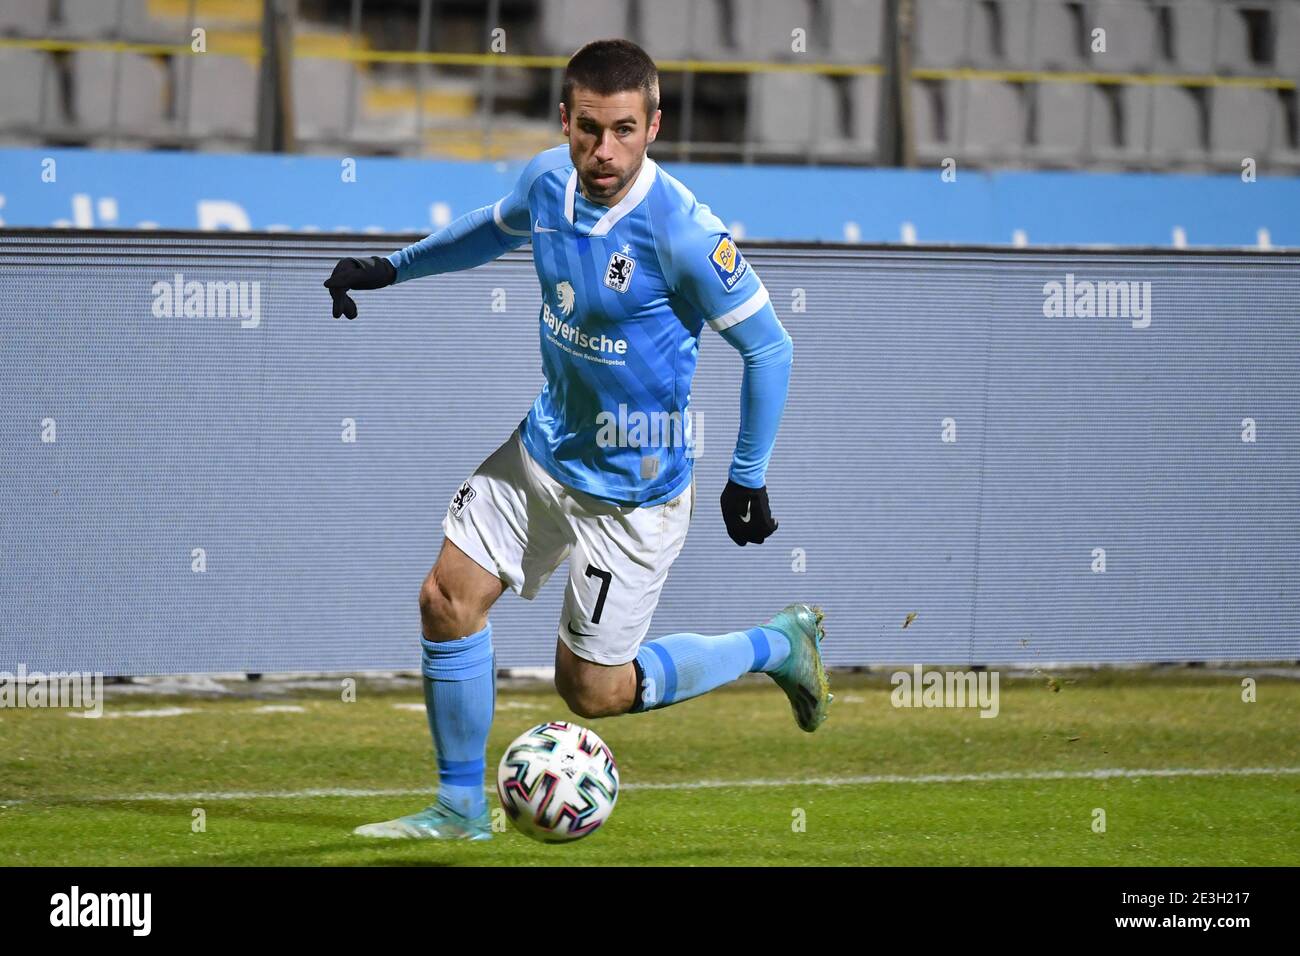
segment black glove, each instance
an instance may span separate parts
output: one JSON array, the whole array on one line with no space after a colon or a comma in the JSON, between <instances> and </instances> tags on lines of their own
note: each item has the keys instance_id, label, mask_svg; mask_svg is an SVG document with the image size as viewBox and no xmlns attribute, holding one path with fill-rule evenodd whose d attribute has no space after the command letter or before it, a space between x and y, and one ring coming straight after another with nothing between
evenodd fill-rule
<instances>
[{"instance_id":1,"label":"black glove","mask_svg":"<svg viewBox=\"0 0 1300 956\"><path fill-rule=\"evenodd\" d=\"M760 544L777 530L778 524L771 516L766 487L748 488L729 480L721 495L721 507L728 534L735 543L742 546L748 543Z\"/></svg>"},{"instance_id":2,"label":"black glove","mask_svg":"<svg viewBox=\"0 0 1300 956\"><path fill-rule=\"evenodd\" d=\"M354 289L366 290L383 288L394 283L396 279L396 269L387 258L373 256L365 260L351 257L340 259L329 278L322 284L331 291L333 302L333 317L337 318L344 314L350 320L357 316L357 306L347 291Z\"/></svg>"}]
</instances>

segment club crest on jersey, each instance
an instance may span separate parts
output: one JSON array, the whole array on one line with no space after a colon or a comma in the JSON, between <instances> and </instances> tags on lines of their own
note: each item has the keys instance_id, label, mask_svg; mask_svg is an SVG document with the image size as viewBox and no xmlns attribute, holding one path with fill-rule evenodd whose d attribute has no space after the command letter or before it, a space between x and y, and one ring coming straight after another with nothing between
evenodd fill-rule
<instances>
[{"instance_id":1,"label":"club crest on jersey","mask_svg":"<svg viewBox=\"0 0 1300 956\"><path fill-rule=\"evenodd\" d=\"M731 291L747 271L748 265L731 238L725 235L719 239L709 257L710 263L722 282L727 291Z\"/></svg>"},{"instance_id":2,"label":"club crest on jersey","mask_svg":"<svg viewBox=\"0 0 1300 956\"><path fill-rule=\"evenodd\" d=\"M630 285L630 279L636 265L635 260L619 252L614 252L610 258L604 278L604 285L620 293L625 293Z\"/></svg>"},{"instance_id":3,"label":"club crest on jersey","mask_svg":"<svg viewBox=\"0 0 1300 956\"><path fill-rule=\"evenodd\" d=\"M467 480L462 485L453 497L451 504L452 516L458 518L466 507L475 496L475 492Z\"/></svg>"},{"instance_id":4,"label":"club crest on jersey","mask_svg":"<svg viewBox=\"0 0 1300 956\"><path fill-rule=\"evenodd\" d=\"M565 316L572 314L575 305L576 297L575 292L572 286L566 279L556 284L556 291L559 307Z\"/></svg>"}]
</instances>

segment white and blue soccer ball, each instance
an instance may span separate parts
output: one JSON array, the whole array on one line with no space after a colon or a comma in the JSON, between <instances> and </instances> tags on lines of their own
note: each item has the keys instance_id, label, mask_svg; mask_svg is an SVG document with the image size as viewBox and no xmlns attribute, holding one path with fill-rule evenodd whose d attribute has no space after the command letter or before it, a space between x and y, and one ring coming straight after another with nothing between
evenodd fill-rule
<instances>
[{"instance_id":1,"label":"white and blue soccer ball","mask_svg":"<svg viewBox=\"0 0 1300 956\"><path fill-rule=\"evenodd\" d=\"M618 796L619 774L613 754L599 736L583 727L561 720L537 725L515 739L506 750L498 766L497 790L502 806L519 831L536 840L549 843L569 842L589 835L601 827L611 815Z\"/></svg>"}]
</instances>

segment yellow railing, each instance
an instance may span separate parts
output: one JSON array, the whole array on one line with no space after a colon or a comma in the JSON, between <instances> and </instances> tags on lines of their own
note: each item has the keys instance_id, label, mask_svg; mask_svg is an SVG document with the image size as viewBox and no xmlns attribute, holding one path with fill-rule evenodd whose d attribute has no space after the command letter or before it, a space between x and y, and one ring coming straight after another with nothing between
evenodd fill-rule
<instances>
[{"instance_id":1,"label":"yellow railing","mask_svg":"<svg viewBox=\"0 0 1300 956\"><path fill-rule=\"evenodd\" d=\"M1060 83L1200 87L1237 87L1288 90L1297 89L1297 80L1283 77L1153 74L949 68L915 68L910 73L914 80L980 80L1019 83ZM310 42L297 43L296 58L338 60L362 63L397 63L454 66L483 66L561 69L568 63L568 57L482 53L446 53L353 49L346 41L318 42L314 36ZM655 64L661 72L679 72L736 74L769 73L810 73L824 75L882 75L885 69L878 65L815 63L778 63L753 61L660 60ZM0 39L0 49L17 48L50 51L101 50L156 55L191 55L190 45L53 39ZM223 34L209 34L208 55L260 56L260 43L242 35L238 43L229 41L229 51L219 46Z\"/></svg>"}]
</instances>

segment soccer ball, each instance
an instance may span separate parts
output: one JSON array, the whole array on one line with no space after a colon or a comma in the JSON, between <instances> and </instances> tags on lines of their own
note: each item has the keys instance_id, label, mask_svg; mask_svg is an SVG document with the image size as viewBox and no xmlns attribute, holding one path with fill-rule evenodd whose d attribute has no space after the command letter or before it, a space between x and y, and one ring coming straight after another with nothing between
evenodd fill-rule
<instances>
[{"instance_id":1,"label":"soccer ball","mask_svg":"<svg viewBox=\"0 0 1300 956\"><path fill-rule=\"evenodd\" d=\"M619 790L619 774L613 755L605 743L592 731L568 722L554 721L536 726L514 740L503 755L498 768L497 790L502 806L519 831L541 842L562 843L580 839L598 830L612 814Z\"/></svg>"}]
</instances>

